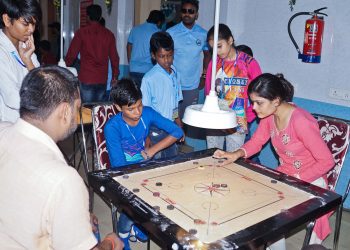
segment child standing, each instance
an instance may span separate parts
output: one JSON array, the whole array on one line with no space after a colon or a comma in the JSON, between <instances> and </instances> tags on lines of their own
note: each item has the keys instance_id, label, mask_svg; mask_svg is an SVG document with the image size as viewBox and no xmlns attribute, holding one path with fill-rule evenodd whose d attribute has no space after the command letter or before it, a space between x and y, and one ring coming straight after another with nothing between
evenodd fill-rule
<instances>
[{"instance_id":1,"label":"child standing","mask_svg":"<svg viewBox=\"0 0 350 250\"><path fill-rule=\"evenodd\" d=\"M4 121L15 122L19 117L19 107L20 103L19 92L25 75L31 70L40 65L34 52L35 48L33 35L36 26L41 19L42 15L40 5L36 0L15 1L3 0L0 3L0 77L1 81L0 88L0 121Z\"/></svg>"},{"instance_id":2,"label":"child standing","mask_svg":"<svg viewBox=\"0 0 350 250\"><path fill-rule=\"evenodd\" d=\"M280 164L277 169L279 171L315 185L325 188L327 188L327 180L326 173L334 167L334 162L333 157L320 134L318 123L311 114L289 102L292 98L294 92L293 87L281 74L275 75L265 73L254 79L248 87L248 92L253 105L253 108L260 119L259 125L251 140L246 143L239 149L233 152L224 152L219 150L214 153L215 157L228 159L222 164L226 164L235 161L241 157L248 157L260 151L265 143L270 139L275 150L279 157ZM330 232L330 228L327 214L317 220L311 240L311 244L315 243L320 244L327 236ZM271 249L276 249L279 242L270 246ZM281 247L277 249L284 249L283 244L279 244Z\"/></svg>"},{"instance_id":3,"label":"child standing","mask_svg":"<svg viewBox=\"0 0 350 250\"><path fill-rule=\"evenodd\" d=\"M179 101L182 101L182 94L179 74L173 65L174 51L174 42L170 35L166 32L155 32L150 39L150 47L152 59L156 61L156 65L149 71L145 75L142 80L141 89L143 96L142 101L145 106L150 106L164 117L175 122L181 127L181 122L179 118L178 111ZM150 129L150 138L152 144L156 144L168 135L165 131L153 126ZM175 143L169 147L161 151L157 157L162 158L176 156L177 154L177 147Z\"/></svg>"},{"instance_id":4,"label":"child standing","mask_svg":"<svg viewBox=\"0 0 350 250\"><path fill-rule=\"evenodd\" d=\"M168 147L184 136L182 130L176 124L160 115L150 107L143 107L142 100L142 94L140 90L132 80L126 79L122 79L111 92L111 98L116 105L119 113L110 119L105 126L105 135L107 148L111 164L113 168L139 162L145 160L152 158L155 154L163 149ZM121 213L118 223L118 229L119 235L123 241L125 250L130 249L129 242L130 231L132 227L133 223L124 213ZM155 126L167 132L168 135L163 139L150 147L145 146L146 139L149 133L150 126ZM148 238L135 226L132 230L136 232L136 238L144 242Z\"/></svg>"},{"instance_id":5,"label":"child standing","mask_svg":"<svg viewBox=\"0 0 350 250\"><path fill-rule=\"evenodd\" d=\"M247 91L249 83L257 76L261 74L261 70L257 61L252 57L243 52L236 50L234 43L234 39L229 27L224 24L219 24L218 45L217 56L218 54L216 73L216 80L215 89L218 93L220 101L220 105L233 109L236 113L239 126L233 130L208 130L207 137L207 147L212 148L216 147L222 149L226 141L226 151L233 151L240 147L244 143L245 135L248 131L248 122L251 122L256 118L250 106ZM210 62L208 67L206 81L205 92L206 96L209 93L211 85L211 74L212 62ZM208 32L207 39L210 46L213 47L214 26Z\"/></svg>"}]
</instances>

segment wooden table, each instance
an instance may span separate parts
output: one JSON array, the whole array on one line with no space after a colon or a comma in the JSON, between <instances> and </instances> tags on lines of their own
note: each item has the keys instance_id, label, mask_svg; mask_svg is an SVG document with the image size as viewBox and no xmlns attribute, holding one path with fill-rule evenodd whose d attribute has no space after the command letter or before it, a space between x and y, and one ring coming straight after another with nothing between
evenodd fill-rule
<instances>
[{"instance_id":1,"label":"wooden table","mask_svg":"<svg viewBox=\"0 0 350 250\"><path fill-rule=\"evenodd\" d=\"M163 248L172 249L254 249L287 234L293 229L319 217L338 207L341 201L341 196L265 167L241 161L222 167L218 166L219 159L212 159L213 149L182 155L176 158L163 161L151 161L121 168L117 170L106 170L89 173L89 183L98 194L115 204L119 209L127 214L137 223L147 231L152 239Z\"/></svg>"}]
</instances>

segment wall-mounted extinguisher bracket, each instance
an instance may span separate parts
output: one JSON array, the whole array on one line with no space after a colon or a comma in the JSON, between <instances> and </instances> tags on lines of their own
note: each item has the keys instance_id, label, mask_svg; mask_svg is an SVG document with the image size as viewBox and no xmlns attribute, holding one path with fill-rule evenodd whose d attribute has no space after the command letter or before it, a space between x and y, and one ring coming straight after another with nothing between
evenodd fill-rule
<instances>
[{"instance_id":1,"label":"wall-mounted extinguisher bracket","mask_svg":"<svg viewBox=\"0 0 350 250\"><path fill-rule=\"evenodd\" d=\"M323 38L324 24L324 16L328 16L327 14L320 12L328 7L324 7L310 12L299 12L295 14L289 19L288 26L288 32L289 36L293 43L298 53L298 58L302 60L302 62L311 63L320 63L321 59L322 42ZM301 15L311 15L312 17L306 20L305 26L304 39L303 52L302 54L292 34L290 28L292 20L296 17Z\"/></svg>"}]
</instances>

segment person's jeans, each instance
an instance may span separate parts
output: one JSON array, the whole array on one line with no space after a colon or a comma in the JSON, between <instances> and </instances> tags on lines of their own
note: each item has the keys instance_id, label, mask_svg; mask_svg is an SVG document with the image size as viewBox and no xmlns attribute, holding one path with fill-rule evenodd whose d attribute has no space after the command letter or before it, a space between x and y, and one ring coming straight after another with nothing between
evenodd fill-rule
<instances>
[{"instance_id":1,"label":"person's jeans","mask_svg":"<svg viewBox=\"0 0 350 250\"><path fill-rule=\"evenodd\" d=\"M151 126L149 136L153 145L154 145L159 142L165 138L169 135L168 133L154 126ZM156 159L164 158L168 157L172 157L177 156L178 152L177 146L175 142L174 144L168 147L157 153L154 157Z\"/></svg>"},{"instance_id":2,"label":"person's jeans","mask_svg":"<svg viewBox=\"0 0 350 250\"><path fill-rule=\"evenodd\" d=\"M106 88L106 84L92 84L80 83L80 91L82 102L83 103L98 102L102 102L105 100Z\"/></svg>"},{"instance_id":3,"label":"person's jeans","mask_svg":"<svg viewBox=\"0 0 350 250\"><path fill-rule=\"evenodd\" d=\"M138 87L141 88L141 85L142 79L145 74L145 73L134 72L130 72L129 74L131 79L135 82Z\"/></svg>"},{"instance_id":4,"label":"person's jeans","mask_svg":"<svg viewBox=\"0 0 350 250\"><path fill-rule=\"evenodd\" d=\"M118 230L118 232L124 234L129 232L131 228L134 223L133 222L128 216L123 213L121 213L119 217L117 226Z\"/></svg>"}]
</instances>

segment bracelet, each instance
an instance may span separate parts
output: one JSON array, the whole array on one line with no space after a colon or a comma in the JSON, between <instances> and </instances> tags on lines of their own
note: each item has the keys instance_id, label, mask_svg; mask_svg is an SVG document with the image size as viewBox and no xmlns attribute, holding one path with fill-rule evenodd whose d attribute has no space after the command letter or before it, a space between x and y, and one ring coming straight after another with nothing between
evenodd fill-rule
<instances>
[{"instance_id":1,"label":"bracelet","mask_svg":"<svg viewBox=\"0 0 350 250\"><path fill-rule=\"evenodd\" d=\"M204 73L200 76L203 78L206 78L206 73Z\"/></svg>"},{"instance_id":2,"label":"bracelet","mask_svg":"<svg viewBox=\"0 0 350 250\"><path fill-rule=\"evenodd\" d=\"M112 244L112 248L110 249L114 250L115 248L115 244L114 240L110 237L105 237L107 238L103 239L108 241Z\"/></svg>"}]
</instances>

